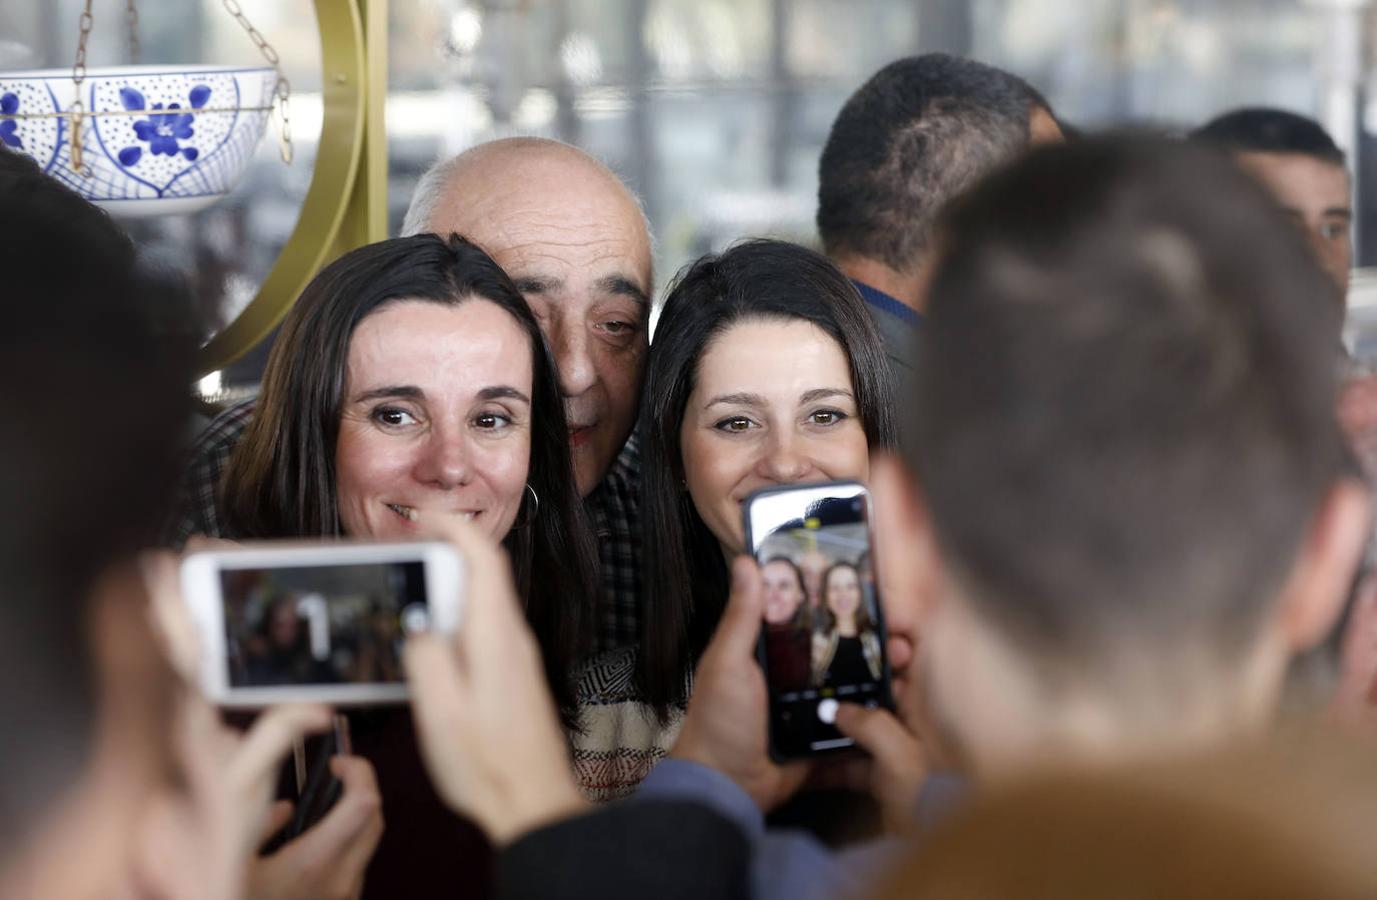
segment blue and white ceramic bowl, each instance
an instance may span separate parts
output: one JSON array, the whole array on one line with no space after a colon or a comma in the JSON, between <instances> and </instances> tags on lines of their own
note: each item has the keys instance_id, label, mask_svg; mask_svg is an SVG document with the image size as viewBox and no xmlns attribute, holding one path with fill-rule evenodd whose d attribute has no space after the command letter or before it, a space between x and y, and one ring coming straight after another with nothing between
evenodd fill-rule
<instances>
[{"instance_id":1,"label":"blue and white ceramic bowl","mask_svg":"<svg viewBox=\"0 0 1377 900\"><path fill-rule=\"evenodd\" d=\"M273 99L276 76L274 69L213 66L126 66L89 70L81 88L85 112L81 123L83 173L74 172L71 163L71 119L68 115L75 91L71 69L0 73L0 143L34 157L45 171L118 216L185 215L210 205L233 189L262 136Z\"/></svg>"}]
</instances>

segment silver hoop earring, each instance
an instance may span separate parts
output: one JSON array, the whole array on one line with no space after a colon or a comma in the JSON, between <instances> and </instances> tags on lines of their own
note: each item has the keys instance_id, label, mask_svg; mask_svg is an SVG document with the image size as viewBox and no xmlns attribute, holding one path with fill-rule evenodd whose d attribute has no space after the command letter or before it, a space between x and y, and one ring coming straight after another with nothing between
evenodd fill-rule
<instances>
[{"instance_id":1,"label":"silver hoop earring","mask_svg":"<svg viewBox=\"0 0 1377 900\"><path fill-rule=\"evenodd\" d=\"M531 499L531 508L526 518L528 523L534 520L539 512L540 501L537 493L531 484L527 483L524 488L528 492Z\"/></svg>"}]
</instances>

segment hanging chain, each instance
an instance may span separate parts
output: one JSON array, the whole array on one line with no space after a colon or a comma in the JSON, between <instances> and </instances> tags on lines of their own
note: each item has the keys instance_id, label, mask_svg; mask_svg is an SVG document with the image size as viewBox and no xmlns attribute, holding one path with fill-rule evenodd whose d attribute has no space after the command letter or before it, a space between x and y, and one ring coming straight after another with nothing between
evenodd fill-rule
<instances>
[{"instance_id":1,"label":"hanging chain","mask_svg":"<svg viewBox=\"0 0 1377 900\"><path fill-rule=\"evenodd\" d=\"M84 167L82 157L82 121L85 111L81 95L82 86L86 76L87 46L93 23L92 9L92 0L85 0L84 8L79 21L80 33L72 75L74 90L74 98L69 110L72 132L69 139L71 169L85 176L90 176L89 170Z\"/></svg>"},{"instance_id":2,"label":"hanging chain","mask_svg":"<svg viewBox=\"0 0 1377 900\"><path fill-rule=\"evenodd\" d=\"M86 0L79 20L80 32L72 74L74 97L68 111L72 133L69 139L71 168L87 177L91 173L83 166L82 149L82 132L83 118L87 115L81 95L82 86L87 74L87 48L93 24L92 0ZM291 163L293 156L293 149L289 111L290 83L282 72L279 55L263 35L246 17L237 0L223 0L224 7L252 39L265 60L274 68L277 76L272 93L278 101L281 124L281 154L284 162ZM138 31L139 18L135 0L127 0L127 21L131 61L137 61L141 53Z\"/></svg>"},{"instance_id":3,"label":"hanging chain","mask_svg":"<svg viewBox=\"0 0 1377 900\"><path fill-rule=\"evenodd\" d=\"M136 0L127 0L127 22L130 63L138 63L141 56L141 45L139 37L139 17L136 5Z\"/></svg>"},{"instance_id":4,"label":"hanging chain","mask_svg":"<svg viewBox=\"0 0 1377 900\"><path fill-rule=\"evenodd\" d=\"M279 103L279 111L281 118L281 154L284 162L291 163L293 156L293 150L289 112L290 83L282 72L279 55L259 30L246 17L237 0L222 0L223 6L244 30L255 44L261 54L275 70L277 76L273 93Z\"/></svg>"}]
</instances>

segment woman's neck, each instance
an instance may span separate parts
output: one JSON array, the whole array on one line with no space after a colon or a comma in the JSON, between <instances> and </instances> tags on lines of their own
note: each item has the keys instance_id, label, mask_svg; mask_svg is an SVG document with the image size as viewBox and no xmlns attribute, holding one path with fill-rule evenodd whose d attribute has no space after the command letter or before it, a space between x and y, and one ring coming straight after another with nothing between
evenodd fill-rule
<instances>
[{"instance_id":1,"label":"woman's neck","mask_svg":"<svg viewBox=\"0 0 1377 900\"><path fill-rule=\"evenodd\" d=\"M855 617L853 616L846 619L839 619L836 628L837 632L840 637L856 637L858 633Z\"/></svg>"}]
</instances>

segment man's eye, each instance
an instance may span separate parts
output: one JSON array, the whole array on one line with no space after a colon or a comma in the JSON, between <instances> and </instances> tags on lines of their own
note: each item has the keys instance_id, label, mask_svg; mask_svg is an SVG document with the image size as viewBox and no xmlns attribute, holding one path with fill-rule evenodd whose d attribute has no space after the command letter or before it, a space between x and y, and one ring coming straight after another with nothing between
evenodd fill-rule
<instances>
[{"instance_id":1,"label":"man's eye","mask_svg":"<svg viewBox=\"0 0 1377 900\"><path fill-rule=\"evenodd\" d=\"M1340 223L1331 222L1321 223L1319 230L1321 236L1327 240L1337 240L1347 236L1348 232L1348 226Z\"/></svg>"},{"instance_id":2,"label":"man's eye","mask_svg":"<svg viewBox=\"0 0 1377 900\"><path fill-rule=\"evenodd\" d=\"M621 336L629 334L633 332L635 328L634 323L620 320L612 320L601 323L600 328L608 334L614 336Z\"/></svg>"},{"instance_id":3,"label":"man's eye","mask_svg":"<svg viewBox=\"0 0 1377 900\"><path fill-rule=\"evenodd\" d=\"M398 408L384 407L376 410L372 413L372 417L375 422L390 427L402 427L415 424L416 420L409 412Z\"/></svg>"},{"instance_id":4,"label":"man's eye","mask_svg":"<svg viewBox=\"0 0 1377 900\"><path fill-rule=\"evenodd\" d=\"M718 430L733 433L741 433L750 430L755 424L748 418L743 416L734 416L725 418L716 423L714 427Z\"/></svg>"}]
</instances>

